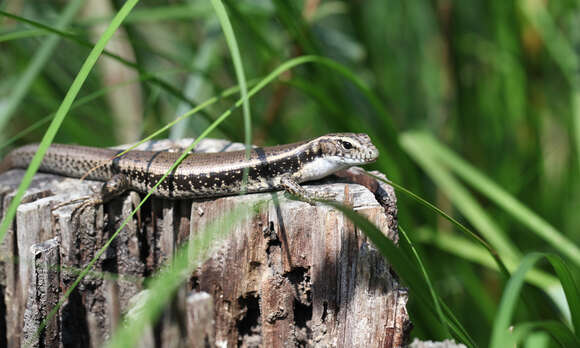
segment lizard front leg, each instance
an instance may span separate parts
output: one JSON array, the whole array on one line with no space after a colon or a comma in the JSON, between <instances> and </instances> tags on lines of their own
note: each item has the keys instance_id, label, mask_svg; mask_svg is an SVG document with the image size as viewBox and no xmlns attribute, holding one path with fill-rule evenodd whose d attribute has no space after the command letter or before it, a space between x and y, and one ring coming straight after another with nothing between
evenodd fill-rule
<instances>
[{"instance_id":1,"label":"lizard front leg","mask_svg":"<svg viewBox=\"0 0 580 348\"><path fill-rule=\"evenodd\" d=\"M129 183L125 175L121 174L116 174L103 185L101 191L90 196L81 197L81 198L62 203L57 205L52 208L54 210L67 205L73 204L79 202L83 202L78 207L74 208L72 215L75 216L80 213L85 209L91 206L94 206L105 203L124 192L129 188Z\"/></svg>"},{"instance_id":2,"label":"lizard front leg","mask_svg":"<svg viewBox=\"0 0 580 348\"><path fill-rule=\"evenodd\" d=\"M306 202L312 205L314 205L317 199L329 199L335 196L325 193L311 193L307 191L289 174L288 174L281 177L280 185L283 187L286 192L302 201Z\"/></svg>"}]
</instances>

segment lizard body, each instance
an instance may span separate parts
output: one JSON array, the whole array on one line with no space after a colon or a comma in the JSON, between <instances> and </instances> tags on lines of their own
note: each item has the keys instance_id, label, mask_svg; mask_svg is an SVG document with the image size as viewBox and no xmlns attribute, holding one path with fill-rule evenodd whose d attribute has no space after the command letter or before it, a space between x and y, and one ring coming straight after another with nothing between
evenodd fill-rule
<instances>
[{"instance_id":1,"label":"lizard body","mask_svg":"<svg viewBox=\"0 0 580 348\"><path fill-rule=\"evenodd\" d=\"M338 133L325 135L308 141L271 147L253 148L247 160L244 151L209 153L194 153L187 156L175 170L157 188L153 195L170 199L203 198L240 194L243 189L243 173L247 168L248 178L245 193L271 191L283 189L307 201L311 199L299 184L308 181L316 180L351 166L372 163L378 156L378 151L366 134ZM144 193L150 190L178 158L180 154L175 152L131 151L117 158L111 159L121 152L117 150L78 146L53 144L47 152L38 171L79 178L88 173L87 178L106 182L101 193L102 197L99 202L106 201L126 190L133 190ZM0 166L0 171L12 168L27 168L37 149L37 145L27 145L12 151L4 160Z\"/></svg>"}]
</instances>

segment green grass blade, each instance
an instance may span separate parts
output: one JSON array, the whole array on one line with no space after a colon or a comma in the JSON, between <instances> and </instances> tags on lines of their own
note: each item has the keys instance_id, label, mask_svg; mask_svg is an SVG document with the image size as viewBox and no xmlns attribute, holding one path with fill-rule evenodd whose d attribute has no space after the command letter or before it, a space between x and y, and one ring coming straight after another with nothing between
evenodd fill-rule
<instances>
[{"instance_id":1,"label":"green grass blade","mask_svg":"<svg viewBox=\"0 0 580 348\"><path fill-rule=\"evenodd\" d=\"M446 316L447 325L451 328L457 338L462 342L469 347L478 347L474 339L470 336L468 332L461 324L457 319L454 314L452 310L445 304L441 298L438 299L444 312Z\"/></svg>"},{"instance_id":2,"label":"green grass blade","mask_svg":"<svg viewBox=\"0 0 580 348\"><path fill-rule=\"evenodd\" d=\"M501 272L507 279L510 275L503 261L495 250L483 239L474 232L432 204L400 185L392 181L384 179L375 175L366 172L366 174L380 181L392 186L397 190L402 192L438 214L453 224L470 237L476 241L487 250L488 253L492 256Z\"/></svg>"},{"instance_id":3,"label":"green grass blade","mask_svg":"<svg viewBox=\"0 0 580 348\"><path fill-rule=\"evenodd\" d=\"M196 231L195 237L179 247L172 261L156 274L147 295L146 305L136 318L129 319L113 336L107 347L131 347L136 346L147 324L153 323L157 319L171 299L179 286L190 276L192 272L206 260L210 255L227 237L235 224L254 215L258 208L243 205L233 209L220 218L213 221L202 231Z\"/></svg>"},{"instance_id":4,"label":"green grass blade","mask_svg":"<svg viewBox=\"0 0 580 348\"><path fill-rule=\"evenodd\" d=\"M249 101L246 80L240 52L234 32L225 8L221 0L210 0L214 8L225 36L227 44L231 54L243 103L244 128L245 132L245 156L247 160L249 158L252 144L252 127ZM248 169L244 170L243 178L244 188L247 182Z\"/></svg>"},{"instance_id":5,"label":"green grass blade","mask_svg":"<svg viewBox=\"0 0 580 348\"><path fill-rule=\"evenodd\" d=\"M154 76L148 75L140 75L139 78L119 83L102 88L79 99L72 104L70 110L73 110L90 102L106 94L111 93L118 89L134 83L151 79ZM17 141L23 137L47 123L54 117L54 112L48 115L43 117L30 126L0 144L0 151ZM174 70L166 73L184 72L182 70Z\"/></svg>"},{"instance_id":6,"label":"green grass blade","mask_svg":"<svg viewBox=\"0 0 580 348\"><path fill-rule=\"evenodd\" d=\"M434 246L455 256L496 271L501 272L497 264L486 249L464 238L450 234L436 233L424 228L413 234L415 242L424 243ZM541 270L533 269L526 274L526 281L530 284L536 286L544 291L552 300L557 306L562 314L567 317L570 312L563 287L556 277ZM515 271L518 266L515 261L509 260L504 261L509 272ZM571 318L573 323L574 318Z\"/></svg>"},{"instance_id":7,"label":"green grass blade","mask_svg":"<svg viewBox=\"0 0 580 348\"><path fill-rule=\"evenodd\" d=\"M17 109L24 97L27 93L33 82L49 60L57 45L60 39L58 36L49 36L42 44L30 62L25 72L21 74L15 86L11 89L11 93L7 98L5 103L0 110L0 132L2 132L9 121L12 115ZM56 28L61 29L67 27L72 21L84 2L84 0L75 0L68 3L57 23ZM2 234L0 231L0 242L2 239Z\"/></svg>"},{"instance_id":8,"label":"green grass blade","mask_svg":"<svg viewBox=\"0 0 580 348\"><path fill-rule=\"evenodd\" d=\"M570 310L572 325L577 336L580 336L580 292L570 269L565 263L564 260L555 254L547 254L546 257L554 269L561 283L565 293L567 302Z\"/></svg>"},{"instance_id":9,"label":"green grass blade","mask_svg":"<svg viewBox=\"0 0 580 348\"><path fill-rule=\"evenodd\" d=\"M529 322L517 324L514 328L513 333L513 339L516 344L524 340L532 331L544 331L554 338L563 348L572 347L580 347L580 340L570 330L570 329L561 323L556 321L540 321L538 322Z\"/></svg>"},{"instance_id":10,"label":"green grass blade","mask_svg":"<svg viewBox=\"0 0 580 348\"><path fill-rule=\"evenodd\" d=\"M509 332L509 328L516 305L520 298L520 292L522 288L525 276L528 271L533 268L534 264L544 256L540 253L532 253L525 256L517 270L512 276L505 288L502 297L496 317L493 326L490 343L490 348L499 348L503 347L514 346L513 340L514 338Z\"/></svg>"},{"instance_id":11,"label":"green grass blade","mask_svg":"<svg viewBox=\"0 0 580 348\"><path fill-rule=\"evenodd\" d=\"M242 61L240 52L234 32L225 8L221 0L211 0L223 31L231 54L240 90L241 97L243 101L244 126L245 128L245 141L247 156L251 147L251 139L252 135L251 128L251 118L249 101L246 80Z\"/></svg>"},{"instance_id":12,"label":"green grass blade","mask_svg":"<svg viewBox=\"0 0 580 348\"><path fill-rule=\"evenodd\" d=\"M568 257L578 266L580 266L580 249L553 226L529 209L483 174L440 143L430 136L425 134L421 134L412 136L426 155L449 167L459 176L471 185L482 194L486 196L543 239L549 243L557 250Z\"/></svg>"},{"instance_id":13,"label":"green grass blade","mask_svg":"<svg viewBox=\"0 0 580 348\"><path fill-rule=\"evenodd\" d=\"M52 118L54 114L50 114L38 120L28 127L6 140L0 144L0 150L2 150L30 133L48 123Z\"/></svg>"},{"instance_id":14,"label":"green grass blade","mask_svg":"<svg viewBox=\"0 0 580 348\"><path fill-rule=\"evenodd\" d=\"M33 158L19 186L18 190L10 204L0 226L0 243L3 241L4 237L16 214L17 209L27 188L30 184L34 175L39 167L43 157L54 138L58 130L88 75L95 64L101 53L109 40L138 0L128 0L119 11L88 56L68 91L56 113L54 118L39 145L38 151Z\"/></svg>"},{"instance_id":15,"label":"green grass blade","mask_svg":"<svg viewBox=\"0 0 580 348\"><path fill-rule=\"evenodd\" d=\"M572 320L575 328L578 326L578 312L580 304L580 294L571 273L561 258L554 254L540 253L535 252L525 256L517 270L510 279L505 287L493 327L490 344L492 348L498 347L511 346L515 344L516 337L510 333L509 327L511 324L513 314L520 297L523 284L526 273L532 269L537 262L543 258L548 259L554 268L563 287L573 316ZM575 334L570 333L572 337Z\"/></svg>"},{"instance_id":16,"label":"green grass blade","mask_svg":"<svg viewBox=\"0 0 580 348\"><path fill-rule=\"evenodd\" d=\"M205 2L192 2L190 1L185 4L176 4L165 6L149 7L137 9L130 14L127 19L126 23L143 23L164 21L180 19L189 20L197 18L200 19L207 18L207 16L211 15L212 11L211 7Z\"/></svg>"},{"instance_id":17,"label":"green grass blade","mask_svg":"<svg viewBox=\"0 0 580 348\"><path fill-rule=\"evenodd\" d=\"M520 252L514 244L510 241L499 227L488 215L467 190L456 180L451 175L431 154L422 141L420 136L413 133L406 133L401 136L400 140L403 148L428 174L441 190L447 194L456 207L498 251L499 255L515 260L520 259Z\"/></svg>"},{"instance_id":18,"label":"green grass blade","mask_svg":"<svg viewBox=\"0 0 580 348\"><path fill-rule=\"evenodd\" d=\"M426 284L429 290L430 295L438 317L441 323L446 323L445 317L443 314L439 301L438 297L425 267L418 253L412 243L407 234L401 225L399 225L399 231L410 247L412 254L415 259L418 266L422 274ZM443 327L446 337L450 337L448 326L444 325Z\"/></svg>"},{"instance_id":19,"label":"green grass blade","mask_svg":"<svg viewBox=\"0 0 580 348\"><path fill-rule=\"evenodd\" d=\"M222 98L232 95L240 90L237 86L225 90L221 95L208 99L197 106L164 126L129 148L118 155L119 156L135 148L139 145L161 134L179 122L193 115L204 108L215 103ZM310 63L317 62L320 57L312 56L302 56L300 57L294 58L285 62L265 77L256 83L256 84L248 93L247 98L251 98L283 73L299 65ZM243 104L244 98L239 98L232 107L223 114L220 117L216 122L221 119L217 124L221 123L226 118L236 109ZM214 127L210 126L213 131Z\"/></svg>"},{"instance_id":20,"label":"green grass blade","mask_svg":"<svg viewBox=\"0 0 580 348\"><path fill-rule=\"evenodd\" d=\"M189 65L199 72L207 72L211 70L211 65L217 55L221 52L222 44L221 37L217 36L209 36L203 40L198 47L195 55ZM190 72L186 77L182 88L183 94L197 103L199 103L210 96L214 90L209 76L199 73ZM206 127L210 123L206 120L196 119L195 121L185 122L181 122L172 128L168 136L169 139L182 139L188 134L195 135L198 130ZM176 118L190 110L192 108L188 104L181 102L176 105L174 114ZM204 29L209 31L214 30L220 24L212 20L205 24Z\"/></svg>"},{"instance_id":21,"label":"green grass blade","mask_svg":"<svg viewBox=\"0 0 580 348\"><path fill-rule=\"evenodd\" d=\"M188 98L178 89L147 71L144 67L136 63L131 62L116 54L112 53L105 49L102 54L113 59L126 66L135 69L142 75L152 75L150 82L160 87L165 91L180 100L187 103L192 106L196 106L196 103ZM1 15L46 31L50 33L53 33L70 40L82 46L92 49L95 47L92 43L74 34L50 27L38 22L0 10L0 15ZM209 120L209 118L205 114L204 116Z\"/></svg>"},{"instance_id":22,"label":"green grass blade","mask_svg":"<svg viewBox=\"0 0 580 348\"><path fill-rule=\"evenodd\" d=\"M46 35L48 34L44 31L35 29L30 29L28 30L23 30L11 32L0 35L0 43L8 41L34 37Z\"/></svg>"},{"instance_id":23,"label":"green grass blade","mask_svg":"<svg viewBox=\"0 0 580 348\"><path fill-rule=\"evenodd\" d=\"M438 248L455 256L482 266L492 269L496 271L500 271L492 256L484 247L462 237L451 234L436 233L426 228L422 228L413 234L415 241L421 243L437 246ZM526 281L542 289L549 291L555 287L560 288L560 284L558 279L547 273L537 270L531 270L526 275ZM506 259L505 263L508 271L513 272L517 267L517 263Z\"/></svg>"},{"instance_id":24,"label":"green grass blade","mask_svg":"<svg viewBox=\"0 0 580 348\"><path fill-rule=\"evenodd\" d=\"M291 59L281 64L267 76L255 83L255 80L248 84L255 85L248 93L247 98L251 98L259 92L266 86L285 72L304 64L319 64L337 72L349 80L354 83L351 79L358 80L357 86L366 90L372 96L372 92L356 76L351 74L345 67L327 58L310 55L306 55ZM227 89L218 96L210 98L184 114L167 124L123 152L119 156L133 149L139 145L161 134L179 122L193 115L199 111L215 103L225 97L233 95L239 91L238 86ZM234 105L225 113L219 117L227 117L236 109L243 105L244 98L242 97L236 101Z\"/></svg>"},{"instance_id":25,"label":"green grass blade","mask_svg":"<svg viewBox=\"0 0 580 348\"><path fill-rule=\"evenodd\" d=\"M207 2L191 2L191 1L185 4L177 4L161 6L153 6L141 7L134 10L131 13L124 22L128 24L130 23L139 24L178 20L188 20L203 19L212 14L212 8ZM76 24L84 26L91 26L110 21L111 17L107 16L94 16L79 20Z\"/></svg>"}]
</instances>

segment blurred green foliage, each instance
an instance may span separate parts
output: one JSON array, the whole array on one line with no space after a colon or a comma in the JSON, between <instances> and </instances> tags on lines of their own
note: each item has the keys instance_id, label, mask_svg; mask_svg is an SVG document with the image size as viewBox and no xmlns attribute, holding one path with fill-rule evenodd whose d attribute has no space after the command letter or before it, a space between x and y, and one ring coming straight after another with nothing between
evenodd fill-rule
<instances>
[{"instance_id":1,"label":"blurred green foliage","mask_svg":"<svg viewBox=\"0 0 580 348\"><path fill-rule=\"evenodd\" d=\"M228 0L223 2L233 26L248 82L265 76L288 59L307 54L331 58L368 87L370 95L335 70L321 64L305 64L291 70L251 99L254 142L267 145L291 142L330 132L347 131L369 133L382 152L374 168L446 211L487 238L497 238L499 244L490 243L515 267L523 254L538 250L563 254L577 280L580 273L573 254L580 242L580 133L580 9L577 1L520 0L516 1L390 0L345 1ZM78 97L96 96L71 110L56 137L56 142L103 146L132 141L117 131L124 116L117 101L102 96L103 90L121 94L122 102L138 104L136 121L128 125L144 137L205 100L236 84L236 73L217 18L209 1L141 0L124 24L127 60L136 63L138 76L109 82L103 65L96 66ZM113 13L97 16L82 9L69 24L61 28L64 2L7 0L0 4L1 10L67 33L54 34L39 26L0 15L0 126L1 143L56 111L89 51L78 40L95 42L94 26L108 23L123 1L112 1ZM505 280L486 262L462 253L459 242L444 244L450 238L457 238L454 226L399 194L399 220L418 249L438 293L473 338L482 345L487 345ZM238 98L225 98L177 126L162 137L197 136ZM563 297L550 293L552 284L543 278L533 283L538 312L517 311L517 319L562 319L562 315L552 301ZM413 302L411 293L411 313L415 327L413 334L425 338L441 338L431 330L435 316ZM244 141L242 112L238 109L212 136ZM479 174L461 174L453 165L435 157L438 144L444 144ZM494 199L487 188L477 188L480 173L504 191L505 196ZM42 125L15 140L15 145L39 141L47 127ZM31 80L24 79L36 55L45 49L47 57ZM557 242L547 243L538 231L543 223ZM131 81L140 98L133 92L115 89L114 85ZM519 217L509 207L528 210ZM446 175L458 174L461 179L451 182ZM48 40L55 41L55 49L46 48ZM551 269L542 264L539 269L551 274Z\"/></svg>"}]
</instances>

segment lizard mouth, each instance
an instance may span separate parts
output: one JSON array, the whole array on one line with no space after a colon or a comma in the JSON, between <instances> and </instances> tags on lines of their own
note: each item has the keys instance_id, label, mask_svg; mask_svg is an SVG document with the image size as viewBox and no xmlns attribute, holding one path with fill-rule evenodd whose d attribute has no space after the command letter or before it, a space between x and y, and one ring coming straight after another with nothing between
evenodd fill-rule
<instances>
[{"instance_id":1,"label":"lizard mouth","mask_svg":"<svg viewBox=\"0 0 580 348\"><path fill-rule=\"evenodd\" d=\"M378 159L379 151L375 148L371 148L364 152L354 156L350 156L346 158L348 162L351 162L350 166L351 165L361 165L373 163Z\"/></svg>"},{"instance_id":2,"label":"lizard mouth","mask_svg":"<svg viewBox=\"0 0 580 348\"><path fill-rule=\"evenodd\" d=\"M379 153L378 149L373 146L372 148L367 151L363 157L363 159L365 162L366 163L374 163L378 159Z\"/></svg>"}]
</instances>

